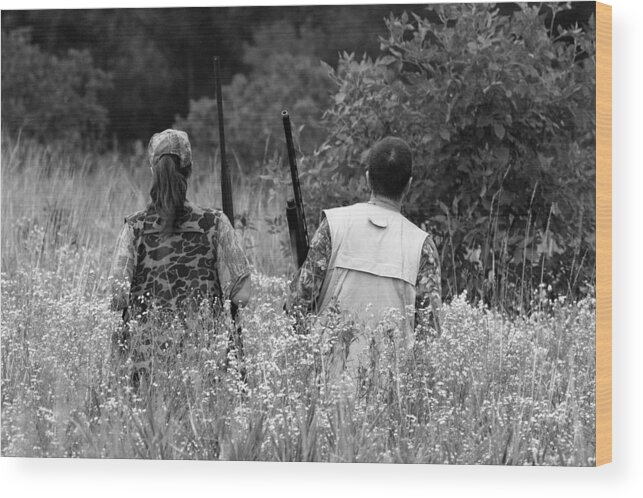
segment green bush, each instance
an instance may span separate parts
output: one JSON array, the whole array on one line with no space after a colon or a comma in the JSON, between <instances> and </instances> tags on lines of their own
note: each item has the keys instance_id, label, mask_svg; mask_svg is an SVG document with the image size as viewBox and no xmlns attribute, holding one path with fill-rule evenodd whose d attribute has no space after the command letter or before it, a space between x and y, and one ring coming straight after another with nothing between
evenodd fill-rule
<instances>
[{"instance_id":1,"label":"green bush","mask_svg":"<svg viewBox=\"0 0 643 498\"><path fill-rule=\"evenodd\" d=\"M414 187L406 205L407 216L433 231L442 252L444 286L451 296L468 289L469 295L520 309L530 289L544 282L552 284L558 292L577 292L594 274L595 236L595 54L593 26L550 33L538 8L525 6L510 16L502 16L489 5L432 6L441 21L434 23L415 14L387 19L388 37L381 39L382 56L374 60L343 54L337 70L329 70L339 88L324 118L330 135L307 164L312 210L364 198L363 165L369 146L386 135L398 135L409 142L415 154Z\"/></svg>"},{"instance_id":2,"label":"green bush","mask_svg":"<svg viewBox=\"0 0 643 498\"><path fill-rule=\"evenodd\" d=\"M108 121L107 111L98 101L99 92L108 89L112 83L110 75L94 67L92 59L87 51L70 50L65 57L58 57L41 51L37 46L31 43L29 30L22 29L8 33L2 32L2 114L4 129L14 134L21 133L43 140L61 139L73 143L100 138Z\"/></svg>"}]
</instances>

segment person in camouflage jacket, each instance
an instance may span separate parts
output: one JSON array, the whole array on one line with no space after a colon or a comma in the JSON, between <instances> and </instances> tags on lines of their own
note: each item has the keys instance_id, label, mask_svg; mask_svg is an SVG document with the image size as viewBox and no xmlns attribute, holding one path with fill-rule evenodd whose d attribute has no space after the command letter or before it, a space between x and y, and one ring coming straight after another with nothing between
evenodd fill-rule
<instances>
[{"instance_id":1,"label":"person in camouflage jacket","mask_svg":"<svg viewBox=\"0 0 643 498\"><path fill-rule=\"evenodd\" d=\"M157 212L142 210L127 217L119 238L112 268L112 310L135 309L137 315L143 314L152 303L158 308L172 312L184 311L199 304L205 299L220 301L227 297L239 305L246 302L250 272L248 261L238 242L232 225L221 211L197 206L187 201L176 232L168 236L162 237L162 220Z\"/></svg>"},{"instance_id":2,"label":"person in camouflage jacket","mask_svg":"<svg viewBox=\"0 0 643 498\"><path fill-rule=\"evenodd\" d=\"M123 312L125 326L117 342L122 352L129 352L129 321L146 322L148 311L152 308L169 317L181 317L203 305L204 301L218 310L227 298L235 305L244 305L250 298L250 266L231 223L222 211L197 206L186 199L187 183L192 170L191 149L186 132L174 130L166 130L151 137L148 154L153 181L150 193L151 201L146 208L127 217L118 239L110 273L112 297L111 308Z\"/></svg>"}]
</instances>

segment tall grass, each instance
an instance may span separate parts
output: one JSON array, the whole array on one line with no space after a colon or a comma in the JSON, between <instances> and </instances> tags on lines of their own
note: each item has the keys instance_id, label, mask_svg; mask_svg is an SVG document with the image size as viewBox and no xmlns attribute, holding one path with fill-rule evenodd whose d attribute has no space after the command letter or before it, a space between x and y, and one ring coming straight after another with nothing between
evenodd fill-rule
<instances>
[{"instance_id":1,"label":"tall grass","mask_svg":"<svg viewBox=\"0 0 643 498\"><path fill-rule=\"evenodd\" d=\"M5 136L2 143L2 271L10 271L19 257L26 234L37 226L44 231L42 243L42 256L50 255L57 245L69 244L101 253L100 261L108 264L118 233L122 226L124 216L144 208L149 200L148 194L151 178L146 157L143 151L129 155L110 153L100 155L64 149L61 145L45 146L30 141L12 140ZM288 236L275 222L285 209L285 190L279 183L245 176L238 167L233 174L233 190L236 224L240 231L249 256L261 271L274 275L282 275L290 270L290 259L283 252ZM188 199L207 207L221 207L219 168L213 159L204 157L195 167L188 189Z\"/></svg>"},{"instance_id":2,"label":"tall grass","mask_svg":"<svg viewBox=\"0 0 643 498\"><path fill-rule=\"evenodd\" d=\"M109 311L106 278L113 244L125 214L145 206L148 170L141 155L129 157L81 155L4 141L2 153L2 456L46 456L226 459L236 460L594 465L595 362L594 349L595 303L592 297L576 302L549 298L544 286L532 296L531 314L509 318L484 307L470 305L463 294L445 306L442 336L420 334L414 344L408 344L386 327L366 332L380 338L388 347L368 350L364 368L355 379L338 373L332 360L355 333L355 326L334 315L312 324L305 335L282 310L289 261L280 252L286 234L265 220L277 218L283 204L278 188L263 181L237 177L235 208L258 230L245 229L246 242L255 262L255 300L240 314L248 382L241 382L236 356L228 351L227 337L233 326L227 314L213 315L207 308L183 321L135 323L135 336L152 338L147 358L150 376L136 392L128 380L132 361L111 353L111 337L120 327L120 317ZM204 170L192 183L192 199L208 206L216 195L215 178ZM153 348L171 338L173 347Z\"/></svg>"}]
</instances>

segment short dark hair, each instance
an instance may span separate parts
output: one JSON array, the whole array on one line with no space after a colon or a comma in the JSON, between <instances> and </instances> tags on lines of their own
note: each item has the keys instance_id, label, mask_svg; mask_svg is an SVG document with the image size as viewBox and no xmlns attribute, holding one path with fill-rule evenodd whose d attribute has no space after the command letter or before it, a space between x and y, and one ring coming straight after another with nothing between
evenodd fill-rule
<instances>
[{"instance_id":1,"label":"short dark hair","mask_svg":"<svg viewBox=\"0 0 643 498\"><path fill-rule=\"evenodd\" d=\"M399 199L403 193L412 173L412 152L408 144L400 138L389 136L376 143L372 148L369 153L367 162L371 186L374 193L392 199Z\"/></svg>"}]
</instances>

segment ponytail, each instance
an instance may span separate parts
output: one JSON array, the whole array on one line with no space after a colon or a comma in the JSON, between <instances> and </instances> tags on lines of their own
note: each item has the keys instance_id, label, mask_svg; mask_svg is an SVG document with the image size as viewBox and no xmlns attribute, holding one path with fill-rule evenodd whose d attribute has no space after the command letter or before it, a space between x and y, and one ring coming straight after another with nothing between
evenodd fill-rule
<instances>
[{"instance_id":1,"label":"ponytail","mask_svg":"<svg viewBox=\"0 0 643 498\"><path fill-rule=\"evenodd\" d=\"M150 192L151 202L147 208L159 215L161 222L161 234L166 235L173 233L178 227L178 221L185 211L184 203L186 199L187 181L191 173L191 163L181 169L179 157L173 154L163 154L152 167L153 181Z\"/></svg>"}]
</instances>

